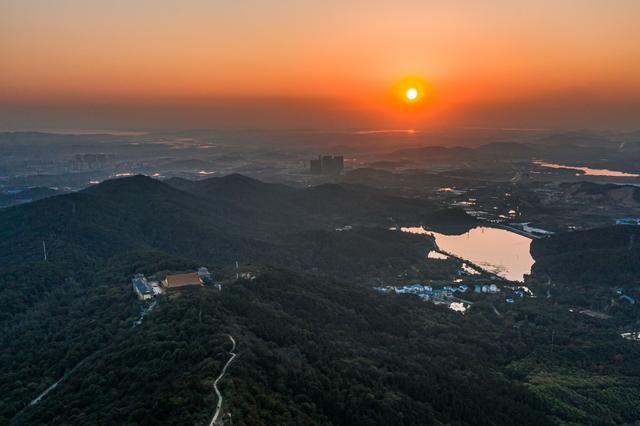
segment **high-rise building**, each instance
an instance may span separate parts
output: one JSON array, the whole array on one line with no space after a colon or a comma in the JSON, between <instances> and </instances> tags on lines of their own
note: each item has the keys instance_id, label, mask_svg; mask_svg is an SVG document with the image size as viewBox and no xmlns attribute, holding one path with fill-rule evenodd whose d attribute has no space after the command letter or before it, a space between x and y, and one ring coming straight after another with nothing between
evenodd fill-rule
<instances>
[{"instance_id":1,"label":"high-rise building","mask_svg":"<svg viewBox=\"0 0 640 426\"><path fill-rule=\"evenodd\" d=\"M317 160L310 160L310 172L313 174L339 174L343 171L344 165L344 156L336 156L326 155L324 156L319 156Z\"/></svg>"},{"instance_id":2,"label":"high-rise building","mask_svg":"<svg viewBox=\"0 0 640 426\"><path fill-rule=\"evenodd\" d=\"M322 174L322 162L320 158L316 159L318 160L310 160L310 172L313 174Z\"/></svg>"}]
</instances>

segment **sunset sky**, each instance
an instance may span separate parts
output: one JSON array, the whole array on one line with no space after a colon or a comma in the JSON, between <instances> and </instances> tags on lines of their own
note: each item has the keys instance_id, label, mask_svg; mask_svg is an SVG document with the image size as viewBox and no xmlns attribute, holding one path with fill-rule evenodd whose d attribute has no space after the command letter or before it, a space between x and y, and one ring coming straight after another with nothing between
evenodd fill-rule
<instances>
[{"instance_id":1,"label":"sunset sky","mask_svg":"<svg viewBox=\"0 0 640 426\"><path fill-rule=\"evenodd\" d=\"M320 1L88 0L4 0L0 6L0 128L54 128L273 127L366 128L456 126L511 126L557 128L640 128L640 2L636 0L514 1ZM410 75L424 82L424 93L420 101L410 105L397 96L396 86Z\"/></svg>"}]
</instances>

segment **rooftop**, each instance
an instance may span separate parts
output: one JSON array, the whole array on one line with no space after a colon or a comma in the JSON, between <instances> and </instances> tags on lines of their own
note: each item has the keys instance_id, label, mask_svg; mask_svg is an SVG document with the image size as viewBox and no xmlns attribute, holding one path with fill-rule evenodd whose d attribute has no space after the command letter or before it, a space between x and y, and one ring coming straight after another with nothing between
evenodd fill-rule
<instances>
[{"instance_id":1,"label":"rooftop","mask_svg":"<svg viewBox=\"0 0 640 426\"><path fill-rule=\"evenodd\" d=\"M167 275L164 281L164 285L168 288L172 288L193 285L202 285L202 281L199 275L195 272L190 272L192 273L187 273Z\"/></svg>"},{"instance_id":2,"label":"rooftop","mask_svg":"<svg viewBox=\"0 0 640 426\"><path fill-rule=\"evenodd\" d=\"M152 290L144 278L141 278L137 277L132 280L134 285L139 293L142 294L151 294Z\"/></svg>"}]
</instances>

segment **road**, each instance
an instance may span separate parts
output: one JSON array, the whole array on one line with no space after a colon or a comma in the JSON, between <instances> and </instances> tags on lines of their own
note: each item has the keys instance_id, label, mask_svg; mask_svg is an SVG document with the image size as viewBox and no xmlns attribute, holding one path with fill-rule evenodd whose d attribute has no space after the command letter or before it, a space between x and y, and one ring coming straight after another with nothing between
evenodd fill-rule
<instances>
[{"instance_id":1,"label":"road","mask_svg":"<svg viewBox=\"0 0 640 426\"><path fill-rule=\"evenodd\" d=\"M11 425L16 423L17 419L28 407L36 405L42 400L62 382L66 379L91 358L105 350L106 349L100 349L84 358L71 369L67 372L58 380L50 386L40 394L14 416L11 421Z\"/></svg>"},{"instance_id":2,"label":"road","mask_svg":"<svg viewBox=\"0 0 640 426\"><path fill-rule=\"evenodd\" d=\"M66 372L62 377L50 386L41 393L13 417L12 424L28 407L36 405L40 402L52 391L91 358L96 356L110 347L110 344L108 347L97 350L80 361L70 370ZM138 320L133 324L132 329L139 325L144 317L153 310L156 305L157 300L154 300L148 307L143 310ZM234 343L234 349L235 347L235 341Z\"/></svg>"},{"instance_id":3,"label":"road","mask_svg":"<svg viewBox=\"0 0 640 426\"><path fill-rule=\"evenodd\" d=\"M530 238L535 239L539 239L543 238L542 236L534 234L512 226L504 224L494 223L492 226L508 230L517 234Z\"/></svg>"},{"instance_id":4,"label":"road","mask_svg":"<svg viewBox=\"0 0 640 426\"><path fill-rule=\"evenodd\" d=\"M39 395L33 400L31 401L29 405L35 405L39 403L45 396L59 385L63 381L67 378L86 362L97 354L102 352L104 349L95 352L91 354L83 359L78 363L70 370L64 374L62 378L61 378Z\"/></svg>"},{"instance_id":5,"label":"road","mask_svg":"<svg viewBox=\"0 0 640 426\"><path fill-rule=\"evenodd\" d=\"M451 296L451 299L456 301L470 305L472 305L475 303L455 296Z\"/></svg>"},{"instance_id":6,"label":"road","mask_svg":"<svg viewBox=\"0 0 640 426\"><path fill-rule=\"evenodd\" d=\"M35 405L41 401L47 394L58 386L58 384L62 382L67 376L65 375L49 387L34 399L31 401L29 405Z\"/></svg>"},{"instance_id":7,"label":"road","mask_svg":"<svg viewBox=\"0 0 640 426\"><path fill-rule=\"evenodd\" d=\"M497 309L494 305L491 305L492 308L497 317L502 318L503 316Z\"/></svg>"},{"instance_id":8,"label":"road","mask_svg":"<svg viewBox=\"0 0 640 426\"><path fill-rule=\"evenodd\" d=\"M223 401L223 397L218 387L219 381L223 378L225 374L227 369L237 355L234 351L236 347L236 342L232 336L228 334L228 336L231 341L233 346L229 352L231 356L224 366L221 373L214 382L214 389L217 395L218 400L215 413L209 425L210 426L214 426L217 421L221 411Z\"/></svg>"},{"instance_id":9,"label":"road","mask_svg":"<svg viewBox=\"0 0 640 426\"><path fill-rule=\"evenodd\" d=\"M515 174L511 181L512 184L516 184L521 180L522 176L522 171L518 169L513 169L515 170Z\"/></svg>"}]
</instances>

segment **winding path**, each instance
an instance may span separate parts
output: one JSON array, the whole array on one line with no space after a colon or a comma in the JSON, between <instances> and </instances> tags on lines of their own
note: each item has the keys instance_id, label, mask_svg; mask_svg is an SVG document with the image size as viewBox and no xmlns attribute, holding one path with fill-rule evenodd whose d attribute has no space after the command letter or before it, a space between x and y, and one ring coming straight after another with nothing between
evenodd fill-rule
<instances>
[{"instance_id":1,"label":"winding path","mask_svg":"<svg viewBox=\"0 0 640 426\"><path fill-rule=\"evenodd\" d=\"M104 348L94 352L83 359L75 365L72 369L68 371L58 380L41 393L26 406L22 408L19 412L14 415L14 416L9 423L14 424L16 420L24 411L30 407L38 404L42 400L62 382L66 379L91 358L105 350Z\"/></svg>"},{"instance_id":2,"label":"winding path","mask_svg":"<svg viewBox=\"0 0 640 426\"><path fill-rule=\"evenodd\" d=\"M132 328L134 328L142 323L144 317L148 314L154 309L157 304L157 299L154 299L148 306L143 309L142 310L140 315L138 319L133 323Z\"/></svg>"},{"instance_id":3,"label":"winding path","mask_svg":"<svg viewBox=\"0 0 640 426\"><path fill-rule=\"evenodd\" d=\"M214 426L217 421L221 411L223 401L223 397L218 387L219 381L223 378L225 374L227 369L237 355L234 351L236 347L236 342L232 336L228 334L228 336L231 341L233 346L229 352L231 356L224 366L221 373L214 382L214 389L217 395L218 400L215 413L209 425L210 426Z\"/></svg>"},{"instance_id":4,"label":"winding path","mask_svg":"<svg viewBox=\"0 0 640 426\"><path fill-rule=\"evenodd\" d=\"M90 359L101 353L112 346L110 345L96 351L87 356L75 365L72 369L65 372L61 378L51 385L41 393L34 399L30 401L28 405L24 407L10 420L12 424L26 409L39 403L52 391L57 388L57 386L65 380ZM132 328L134 328L142 323L143 318L153 310L157 304L157 300L153 300L151 304L142 310L141 314L138 320L133 323ZM235 342L232 350L235 349ZM234 339L229 336L233 340Z\"/></svg>"}]
</instances>

